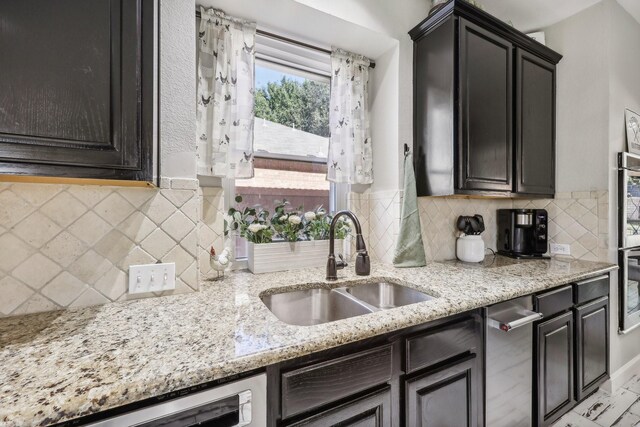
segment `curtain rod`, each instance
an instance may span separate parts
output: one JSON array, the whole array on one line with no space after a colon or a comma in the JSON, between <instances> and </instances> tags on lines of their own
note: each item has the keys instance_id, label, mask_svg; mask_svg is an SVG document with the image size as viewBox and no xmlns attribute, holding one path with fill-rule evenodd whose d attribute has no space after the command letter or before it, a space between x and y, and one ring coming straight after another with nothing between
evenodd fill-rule
<instances>
[{"instance_id":1,"label":"curtain rod","mask_svg":"<svg viewBox=\"0 0 640 427\"><path fill-rule=\"evenodd\" d=\"M270 38L293 44L310 49L331 55L331 50L326 49L286 37L259 29L255 30L258 35ZM375 68L375 62L370 59L370 68ZM198 10L196 10L196 17L201 19L201 12Z\"/></svg>"}]
</instances>

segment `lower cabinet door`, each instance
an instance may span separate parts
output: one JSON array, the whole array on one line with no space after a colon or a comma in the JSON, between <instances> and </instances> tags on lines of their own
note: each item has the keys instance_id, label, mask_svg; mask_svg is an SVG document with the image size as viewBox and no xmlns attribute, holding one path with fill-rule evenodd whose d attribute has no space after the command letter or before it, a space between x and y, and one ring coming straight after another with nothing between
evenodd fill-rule
<instances>
[{"instance_id":1,"label":"lower cabinet door","mask_svg":"<svg viewBox=\"0 0 640 427\"><path fill-rule=\"evenodd\" d=\"M575 404L574 391L574 373L573 369L574 363L573 355L574 319L572 311L536 325L536 340L537 354L534 366L536 371L534 376L536 383L536 393L534 397L534 404L538 427L550 425L571 408Z\"/></svg>"},{"instance_id":2,"label":"lower cabinet door","mask_svg":"<svg viewBox=\"0 0 640 427\"><path fill-rule=\"evenodd\" d=\"M343 427L392 427L391 392L389 387L385 389L365 396L347 403L328 410L319 414L290 425L291 426L328 427L338 426Z\"/></svg>"},{"instance_id":3,"label":"lower cabinet door","mask_svg":"<svg viewBox=\"0 0 640 427\"><path fill-rule=\"evenodd\" d=\"M605 296L594 301L583 305L576 308L576 338L577 400L581 400L592 392L608 377L609 369L609 297Z\"/></svg>"},{"instance_id":4,"label":"lower cabinet door","mask_svg":"<svg viewBox=\"0 0 640 427\"><path fill-rule=\"evenodd\" d=\"M475 355L467 359L438 371L413 378L406 382L406 425L414 427L466 427L474 427L478 425L478 408L477 359Z\"/></svg>"}]
</instances>

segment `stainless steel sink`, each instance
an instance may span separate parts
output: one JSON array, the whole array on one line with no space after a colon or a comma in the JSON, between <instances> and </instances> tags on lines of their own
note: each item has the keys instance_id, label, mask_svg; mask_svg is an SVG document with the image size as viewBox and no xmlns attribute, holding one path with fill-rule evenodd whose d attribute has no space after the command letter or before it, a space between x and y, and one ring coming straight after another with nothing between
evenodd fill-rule
<instances>
[{"instance_id":1,"label":"stainless steel sink","mask_svg":"<svg viewBox=\"0 0 640 427\"><path fill-rule=\"evenodd\" d=\"M344 293L322 288L280 293L263 296L262 300L269 310L280 320L290 325L308 326L320 324L370 313L374 310L359 302L354 300Z\"/></svg>"},{"instance_id":2,"label":"stainless steel sink","mask_svg":"<svg viewBox=\"0 0 640 427\"><path fill-rule=\"evenodd\" d=\"M351 284L347 286L333 289L317 288L264 295L260 298L270 311L280 320L288 324L302 326L308 326L326 323L374 312L426 301L434 297L416 290L393 282L381 281L362 284Z\"/></svg>"},{"instance_id":3,"label":"stainless steel sink","mask_svg":"<svg viewBox=\"0 0 640 427\"><path fill-rule=\"evenodd\" d=\"M347 292L356 298L364 302L380 309L388 309L431 300L433 297L417 290L391 282L375 282L345 288Z\"/></svg>"}]
</instances>

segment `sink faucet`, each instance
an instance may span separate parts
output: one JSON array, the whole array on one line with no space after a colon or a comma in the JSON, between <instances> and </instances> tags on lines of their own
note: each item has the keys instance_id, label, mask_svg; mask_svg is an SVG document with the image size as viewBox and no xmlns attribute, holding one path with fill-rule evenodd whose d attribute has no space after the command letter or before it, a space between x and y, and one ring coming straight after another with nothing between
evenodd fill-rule
<instances>
[{"instance_id":1,"label":"sink faucet","mask_svg":"<svg viewBox=\"0 0 640 427\"><path fill-rule=\"evenodd\" d=\"M370 274L370 260L363 237L361 233L361 226L357 218L354 213L348 210L344 210L336 213L330 225L329 238L329 253L326 271L326 280L333 281L337 280L337 269L342 269L348 265L339 254L340 261L336 261L334 249L335 231L335 227L339 218L343 216L349 217L352 221L356 230L356 248L357 254L355 270L357 275L362 276L366 276Z\"/></svg>"}]
</instances>

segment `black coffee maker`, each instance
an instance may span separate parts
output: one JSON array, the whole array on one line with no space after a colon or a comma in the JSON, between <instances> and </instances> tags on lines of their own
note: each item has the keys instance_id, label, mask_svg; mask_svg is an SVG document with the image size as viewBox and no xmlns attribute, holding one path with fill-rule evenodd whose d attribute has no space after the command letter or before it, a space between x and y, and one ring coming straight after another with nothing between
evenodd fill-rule
<instances>
[{"instance_id":1,"label":"black coffee maker","mask_svg":"<svg viewBox=\"0 0 640 427\"><path fill-rule=\"evenodd\" d=\"M499 209L497 217L498 226L497 241L498 253L514 258L549 258L543 255L547 252L548 235L547 231L548 221L548 214L546 210L542 209Z\"/></svg>"}]
</instances>

